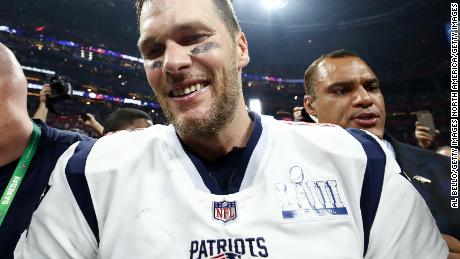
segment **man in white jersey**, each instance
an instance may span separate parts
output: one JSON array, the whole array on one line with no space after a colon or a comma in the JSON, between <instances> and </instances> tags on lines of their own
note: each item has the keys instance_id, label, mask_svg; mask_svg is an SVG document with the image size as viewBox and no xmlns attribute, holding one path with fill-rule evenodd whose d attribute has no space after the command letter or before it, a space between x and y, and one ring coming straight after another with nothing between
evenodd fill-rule
<instances>
[{"instance_id":1,"label":"man in white jersey","mask_svg":"<svg viewBox=\"0 0 460 259\"><path fill-rule=\"evenodd\" d=\"M447 258L447 248L424 202L407 180L401 176L399 167L375 137L360 130L346 131L338 127L326 125L290 125L246 111L242 92L241 71L249 62L247 41L238 24L231 3L227 0L137 0L140 29L139 48L145 61L145 69L149 83L172 126L159 125L135 132L121 132L102 138L97 143L85 141L73 146L62 156L50 180L51 187L33 217L30 228L23 234L15 252L16 258L194 258L387 258Z\"/></svg>"}]
</instances>

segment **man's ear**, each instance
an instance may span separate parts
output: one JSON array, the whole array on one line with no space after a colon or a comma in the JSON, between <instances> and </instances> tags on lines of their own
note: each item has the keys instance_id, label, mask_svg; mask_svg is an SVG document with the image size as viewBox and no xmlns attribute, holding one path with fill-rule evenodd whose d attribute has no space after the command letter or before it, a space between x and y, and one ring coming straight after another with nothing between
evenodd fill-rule
<instances>
[{"instance_id":1,"label":"man's ear","mask_svg":"<svg viewBox=\"0 0 460 259\"><path fill-rule=\"evenodd\" d=\"M237 32L236 38L237 48L238 68L242 69L244 67L248 64L250 59L249 56L248 49L248 45L247 40L244 33L243 32L239 32L238 34Z\"/></svg>"},{"instance_id":2,"label":"man's ear","mask_svg":"<svg viewBox=\"0 0 460 259\"><path fill-rule=\"evenodd\" d=\"M308 114L316 116L315 103L313 97L310 95L305 95L304 98L304 107L306 110Z\"/></svg>"}]
</instances>

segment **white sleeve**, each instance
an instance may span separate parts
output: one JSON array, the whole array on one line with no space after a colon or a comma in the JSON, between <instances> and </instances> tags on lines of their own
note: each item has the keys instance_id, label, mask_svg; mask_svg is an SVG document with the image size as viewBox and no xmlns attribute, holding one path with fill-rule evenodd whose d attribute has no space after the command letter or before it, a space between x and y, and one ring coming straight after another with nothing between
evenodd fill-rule
<instances>
[{"instance_id":1,"label":"white sleeve","mask_svg":"<svg viewBox=\"0 0 460 259\"><path fill-rule=\"evenodd\" d=\"M66 175L66 167L70 158L74 153L78 143L74 143L59 159L49 181L50 189L43 198L38 208L33 214L30 226L21 236L14 253L15 258L28 259L47 258L64 259L69 258L82 259L97 258L97 242L93 233L81 211L70 187Z\"/></svg>"},{"instance_id":2,"label":"white sleeve","mask_svg":"<svg viewBox=\"0 0 460 259\"><path fill-rule=\"evenodd\" d=\"M448 249L425 202L422 197L409 181L401 174L401 170L390 150L386 146L383 142L372 135L378 142L384 151L386 156L385 173L380 200L375 218L371 228L368 249L365 258L368 259L410 258L425 259L443 259L448 257Z\"/></svg>"}]
</instances>

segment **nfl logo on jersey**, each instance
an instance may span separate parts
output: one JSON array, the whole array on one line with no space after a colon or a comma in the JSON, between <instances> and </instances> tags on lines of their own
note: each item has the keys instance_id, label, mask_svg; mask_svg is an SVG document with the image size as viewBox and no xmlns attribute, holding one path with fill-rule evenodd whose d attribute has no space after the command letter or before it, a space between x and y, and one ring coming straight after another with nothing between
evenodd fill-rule
<instances>
[{"instance_id":1,"label":"nfl logo on jersey","mask_svg":"<svg viewBox=\"0 0 460 259\"><path fill-rule=\"evenodd\" d=\"M241 255L240 255L236 253L230 252L225 252L227 253L222 253L216 256L211 257L211 259L237 259L241 258Z\"/></svg>"},{"instance_id":2,"label":"nfl logo on jersey","mask_svg":"<svg viewBox=\"0 0 460 259\"><path fill-rule=\"evenodd\" d=\"M223 222L226 223L229 221L235 220L237 216L236 201L230 202L223 200L225 201L219 202L213 202L213 210L214 218Z\"/></svg>"}]
</instances>

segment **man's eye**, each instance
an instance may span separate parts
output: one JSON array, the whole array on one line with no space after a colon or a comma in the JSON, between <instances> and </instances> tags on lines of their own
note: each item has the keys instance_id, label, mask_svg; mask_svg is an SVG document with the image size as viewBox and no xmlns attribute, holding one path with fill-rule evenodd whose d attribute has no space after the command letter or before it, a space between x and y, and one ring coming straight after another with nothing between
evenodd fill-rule
<instances>
[{"instance_id":1,"label":"man's eye","mask_svg":"<svg viewBox=\"0 0 460 259\"><path fill-rule=\"evenodd\" d=\"M203 41L208 38L208 35L206 34L195 34L184 38L181 43L183 45L191 45L202 42Z\"/></svg>"},{"instance_id":2,"label":"man's eye","mask_svg":"<svg viewBox=\"0 0 460 259\"><path fill-rule=\"evenodd\" d=\"M144 55L146 59L153 59L157 58L162 55L163 48L152 48L154 49L150 49L146 52L148 53Z\"/></svg>"},{"instance_id":3,"label":"man's eye","mask_svg":"<svg viewBox=\"0 0 460 259\"><path fill-rule=\"evenodd\" d=\"M337 95L342 95L346 93L346 90L343 88L336 88L338 89L334 89L332 92Z\"/></svg>"},{"instance_id":4,"label":"man's eye","mask_svg":"<svg viewBox=\"0 0 460 259\"><path fill-rule=\"evenodd\" d=\"M373 83L371 84L367 87L368 91L376 92L379 91L380 87L378 83Z\"/></svg>"}]
</instances>

